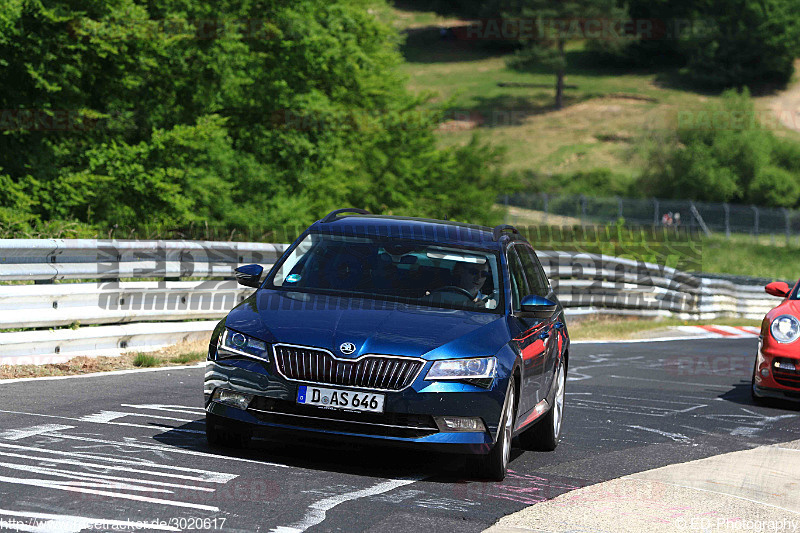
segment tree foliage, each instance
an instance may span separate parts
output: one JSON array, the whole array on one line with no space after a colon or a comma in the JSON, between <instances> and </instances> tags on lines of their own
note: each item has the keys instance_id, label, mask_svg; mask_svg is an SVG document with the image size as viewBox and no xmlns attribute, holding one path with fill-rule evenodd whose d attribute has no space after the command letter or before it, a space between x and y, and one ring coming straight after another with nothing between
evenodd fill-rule
<instances>
[{"instance_id":1,"label":"tree foliage","mask_svg":"<svg viewBox=\"0 0 800 533\"><path fill-rule=\"evenodd\" d=\"M800 55L800 0L631 0L627 3L632 19L654 21L659 30L651 36L645 36L627 48L624 54L642 64L668 63L682 66L686 78L696 85L712 89L735 88L745 86L756 87L771 83L786 83L792 75L794 58Z\"/></svg>"},{"instance_id":2,"label":"tree foliage","mask_svg":"<svg viewBox=\"0 0 800 533\"><path fill-rule=\"evenodd\" d=\"M409 213L491 223L498 218L492 211L495 196L504 183L496 151L476 141L465 148L438 150L433 132L439 115L422 110L424 102L407 91L399 72L398 35L371 15L368 2L357 0L299 0L294 2L227 0L210 4L193 0L6 0L0 19L0 224L12 212L38 220L67 219L103 226L144 223L177 224L204 221L217 224L248 225L305 224L334 208L351 205L379 212Z\"/></svg>"},{"instance_id":3,"label":"tree foliage","mask_svg":"<svg viewBox=\"0 0 800 533\"><path fill-rule=\"evenodd\" d=\"M740 92L730 90L724 93L721 100L691 111L678 113L677 128L665 136L656 136L646 157L647 163L639 184L645 194L665 198L687 198L697 200L725 202L732 201L783 207L800 205L800 144L779 138L762 123L747 90Z\"/></svg>"}]
</instances>

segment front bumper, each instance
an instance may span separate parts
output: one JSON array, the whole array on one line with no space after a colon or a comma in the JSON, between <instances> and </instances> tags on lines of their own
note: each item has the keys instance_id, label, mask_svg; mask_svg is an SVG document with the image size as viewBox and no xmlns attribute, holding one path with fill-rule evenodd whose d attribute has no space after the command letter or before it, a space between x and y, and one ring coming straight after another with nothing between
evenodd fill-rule
<instances>
[{"instance_id":1,"label":"front bumper","mask_svg":"<svg viewBox=\"0 0 800 533\"><path fill-rule=\"evenodd\" d=\"M302 383L290 381L270 371L267 363L243 360L207 361L204 389L207 412L246 425L256 434L267 436L279 436L288 432L310 437L332 437L454 453L484 454L489 452L495 441L508 381L496 378L490 390L463 383L424 381L429 362L411 386L401 391L393 392L375 391L385 395L384 411L382 415L319 408L296 404L297 390ZM479 432L441 432L433 419L438 416L480 417L487 429ZM246 411L210 400L214 390L219 387L248 393L256 396ZM349 387L323 384L327 387L355 390Z\"/></svg>"},{"instance_id":2,"label":"front bumper","mask_svg":"<svg viewBox=\"0 0 800 533\"><path fill-rule=\"evenodd\" d=\"M790 351L790 348L799 349L792 345L776 345L770 340L760 343L758 351L754 374L754 392L757 396L796 400L800 400L800 370L790 371L775 367L776 361L782 361L791 362L796 368L800 369L800 354ZM766 369L767 375L762 374Z\"/></svg>"}]
</instances>

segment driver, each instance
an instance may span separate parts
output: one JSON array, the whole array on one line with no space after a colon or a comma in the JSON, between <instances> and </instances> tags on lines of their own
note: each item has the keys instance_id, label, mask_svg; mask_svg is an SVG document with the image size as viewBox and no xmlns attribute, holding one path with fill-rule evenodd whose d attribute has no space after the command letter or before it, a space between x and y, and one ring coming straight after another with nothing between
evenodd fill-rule
<instances>
[{"instance_id":1,"label":"driver","mask_svg":"<svg viewBox=\"0 0 800 533\"><path fill-rule=\"evenodd\" d=\"M456 285L465 289L472 297L475 303L489 307L489 295L483 294L481 290L486 281L489 276L489 267L488 263L479 264L462 262L458 261L453 268L454 280Z\"/></svg>"}]
</instances>

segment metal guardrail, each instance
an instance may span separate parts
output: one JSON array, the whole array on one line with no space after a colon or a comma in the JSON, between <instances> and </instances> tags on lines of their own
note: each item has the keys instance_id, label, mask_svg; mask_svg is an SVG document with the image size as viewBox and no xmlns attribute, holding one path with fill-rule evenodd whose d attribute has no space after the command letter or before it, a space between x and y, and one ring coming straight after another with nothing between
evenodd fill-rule
<instances>
[{"instance_id":1,"label":"metal guardrail","mask_svg":"<svg viewBox=\"0 0 800 533\"><path fill-rule=\"evenodd\" d=\"M749 285L724 279L709 278L650 263L594 254L566 252L537 252L559 298L567 309L567 314L579 315L595 313L640 316L674 316L682 319L693 320L732 317L759 319L778 303L777 299L765 294L763 285Z\"/></svg>"},{"instance_id":2,"label":"metal guardrail","mask_svg":"<svg viewBox=\"0 0 800 533\"><path fill-rule=\"evenodd\" d=\"M0 329L39 328L32 331L0 331L0 362L59 362L77 355L110 355L121 351L154 349L186 339L207 337L217 320L253 291L231 280L235 266L256 262L269 268L286 248L287 244L183 241L0 240L0 282L36 281L36 284L0 284ZM616 257L574 252L537 252L544 267L569 315L610 314L645 316L674 316L689 320L734 316L758 319L779 302L765 294L762 285L752 286L729 280L709 278L654 264ZM71 325L79 328L47 331L40 329ZM119 281L138 278L152 281Z\"/></svg>"},{"instance_id":3,"label":"metal guardrail","mask_svg":"<svg viewBox=\"0 0 800 533\"><path fill-rule=\"evenodd\" d=\"M75 329L0 332L0 363L42 363L63 362L77 355L116 355L125 350L148 351L179 342L207 337L216 322L200 319L219 319L253 291L235 283L233 269L242 264L259 263L269 268L289 245L282 244L197 241L142 241L63 239L0 239L0 282L34 281L35 284L0 284L0 329L47 328L62 326L82 326ZM121 281L122 279L155 281ZM102 324L126 324L108 326Z\"/></svg>"},{"instance_id":4,"label":"metal guardrail","mask_svg":"<svg viewBox=\"0 0 800 533\"><path fill-rule=\"evenodd\" d=\"M288 245L279 244L199 241L138 241L71 239L0 239L0 281L37 281L142 278L185 278L232 277L235 266L251 263L273 264Z\"/></svg>"}]
</instances>

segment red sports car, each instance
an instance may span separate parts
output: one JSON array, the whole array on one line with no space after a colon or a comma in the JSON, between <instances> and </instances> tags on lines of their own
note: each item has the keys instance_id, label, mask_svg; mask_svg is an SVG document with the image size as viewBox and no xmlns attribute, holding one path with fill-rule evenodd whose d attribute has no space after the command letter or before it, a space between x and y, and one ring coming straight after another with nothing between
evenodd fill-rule
<instances>
[{"instance_id":1,"label":"red sports car","mask_svg":"<svg viewBox=\"0 0 800 533\"><path fill-rule=\"evenodd\" d=\"M800 281L792 288L786 282L773 282L764 287L767 293L785 299L782 303L767 313L762 323L759 346L753 372L752 385L752 396L755 401L765 397L772 397L796 400L800 401Z\"/></svg>"}]
</instances>

